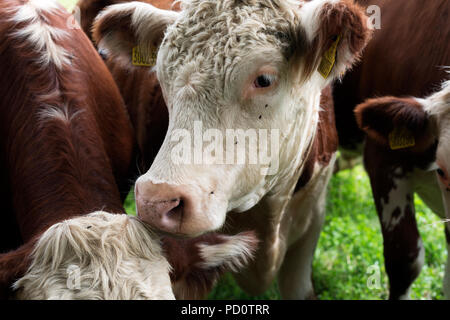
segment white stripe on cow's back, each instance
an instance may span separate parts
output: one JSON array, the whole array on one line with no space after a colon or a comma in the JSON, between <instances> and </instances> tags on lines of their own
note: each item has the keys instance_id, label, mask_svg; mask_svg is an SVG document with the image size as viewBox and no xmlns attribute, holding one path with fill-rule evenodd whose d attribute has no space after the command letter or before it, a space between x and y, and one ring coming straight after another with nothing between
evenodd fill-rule
<instances>
[{"instance_id":1,"label":"white stripe on cow's back","mask_svg":"<svg viewBox=\"0 0 450 320\"><path fill-rule=\"evenodd\" d=\"M71 113L67 104L64 104L62 107L58 106L45 106L45 108L39 111L38 114L39 119L42 123L46 123L46 121L51 120L55 120L63 122L65 125L69 126L72 120L78 117L78 116L85 111L82 109Z\"/></svg>"},{"instance_id":2,"label":"white stripe on cow's back","mask_svg":"<svg viewBox=\"0 0 450 320\"><path fill-rule=\"evenodd\" d=\"M14 10L11 21L16 24L26 23L25 27L19 28L12 33L11 36L28 42L39 55L37 61L42 67L46 67L51 63L55 65L58 69L62 69L64 65L69 65L71 64L68 52L64 48L56 43L70 36L65 30L59 29L50 25L45 17L45 13L50 14L54 14L63 13L63 8L54 0L29 0L28 2Z\"/></svg>"}]
</instances>

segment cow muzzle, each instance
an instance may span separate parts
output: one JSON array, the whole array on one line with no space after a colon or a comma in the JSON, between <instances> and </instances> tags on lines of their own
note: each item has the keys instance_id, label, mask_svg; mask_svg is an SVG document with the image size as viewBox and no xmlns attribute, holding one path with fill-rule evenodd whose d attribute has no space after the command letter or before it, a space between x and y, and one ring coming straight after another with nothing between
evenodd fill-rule
<instances>
[{"instance_id":1,"label":"cow muzzle","mask_svg":"<svg viewBox=\"0 0 450 320\"><path fill-rule=\"evenodd\" d=\"M157 230L168 233L184 236L197 236L207 232L216 230L221 227L224 219L220 219L221 213L218 217L216 212L210 212L211 208L211 200L206 192L202 192L201 189L190 185L175 185L164 183L154 183L147 180L138 179L135 186L135 195L137 212L138 216L141 220Z\"/></svg>"}]
</instances>

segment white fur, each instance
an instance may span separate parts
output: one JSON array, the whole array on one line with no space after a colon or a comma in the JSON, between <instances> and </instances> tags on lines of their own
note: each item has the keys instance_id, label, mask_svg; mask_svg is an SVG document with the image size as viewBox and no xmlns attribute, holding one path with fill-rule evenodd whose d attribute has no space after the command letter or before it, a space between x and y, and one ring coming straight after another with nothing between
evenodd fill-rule
<instances>
[{"instance_id":1,"label":"white fur","mask_svg":"<svg viewBox=\"0 0 450 320\"><path fill-rule=\"evenodd\" d=\"M164 35L157 57L156 71L169 111L170 120L166 138L150 170L138 180L137 184L154 181L175 185L200 190L199 198L195 201L203 204L202 216L206 213L211 221L210 230L217 229L224 223L226 210L247 211L257 204L267 193L277 193L289 187L302 163L315 134L317 125L321 90L337 76L333 75L325 81L316 71L311 79L298 79L292 75L282 53L293 43L276 32L285 34L302 27L317 29L320 24L317 17L323 4L337 2L337 0L321 0L306 4L296 1L263 0L258 2L245 1L237 5L234 0L183 0L180 13L157 9L151 5L133 2L109 7L96 19L97 26L107 16L131 16L130 30L143 46ZM279 160L280 166L279 172L271 176L260 175L262 165L187 165L173 165L170 156L177 143L170 140L174 129L192 131L192 124L197 120L201 120L205 128L214 128L224 132L228 129L277 129L281 131ZM268 94L256 97L243 106L240 100L242 85L251 74L267 64L279 72L279 87ZM100 45L130 61L131 48L127 48L116 35L114 29L103 34ZM215 191L215 198L207 197L209 188ZM260 110L266 104L271 105L270 109ZM257 121L260 112L262 121Z\"/></svg>"},{"instance_id":2,"label":"white fur","mask_svg":"<svg viewBox=\"0 0 450 320\"><path fill-rule=\"evenodd\" d=\"M285 262L280 271L278 281L281 295L283 299L306 299L314 297L314 290L312 280L312 266L314 253L325 218L325 206L327 195L327 185L332 176L336 155L334 155L329 164L325 167L319 164L315 164L313 177L306 187L295 194L290 202L288 210L283 218L284 224L288 226L289 230L288 242L289 248L285 256ZM279 237L282 237L284 232L280 233Z\"/></svg>"},{"instance_id":3,"label":"white fur","mask_svg":"<svg viewBox=\"0 0 450 320\"><path fill-rule=\"evenodd\" d=\"M393 178L393 187L390 191L388 195L388 200L386 203L384 199L381 199L382 213L382 222L385 227L387 231L392 231L400 223L403 218L405 214L405 204L407 194L412 192L410 187L408 179L397 179ZM393 213L397 208L400 209L400 213L398 217L393 217Z\"/></svg>"},{"instance_id":4,"label":"white fur","mask_svg":"<svg viewBox=\"0 0 450 320\"><path fill-rule=\"evenodd\" d=\"M69 107L66 103L62 108L54 106L48 106L38 112L38 116L40 120L44 123L48 121L53 120L59 121L63 123L67 126L69 126L72 120L73 120L79 115L84 112L82 111L84 110L79 110L73 113L70 113L69 108Z\"/></svg>"},{"instance_id":5,"label":"white fur","mask_svg":"<svg viewBox=\"0 0 450 320\"><path fill-rule=\"evenodd\" d=\"M214 268L222 266L228 270L236 272L246 266L253 255L252 249L256 247L251 244L255 241L253 237L243 234L230 237L222 236L226 239L224 243L212 245L208 244L199 244L200 255L203 260L200 264L200 267L207 269Z\"/></svg>"},{"instance_id":6,"label":"white fur","mask_svg":"<svg viewBox=\"0 0 450 320\"><path fill-rule=\"evenodd\" d=\"M18 280L14 285L18 299L174 299L169 276L170 266L164 257L158 239L148 228L135 218L125 215L96 212L89 215L64 221L49 228L39 240L34 250L31 266L25 276ZM80 277L80 288L71 288L68 284L68 271L73 267L78 268Z\"/></svg>"},{"instance_id":7,"label":"white fur","mask_svg":"<svg viewBox=\"0 0 450 320\"><path fill-rule=\"evenodd\" d=\"M328 3L333 4L338 2L341 0L316 0L310 1L305 3L302 7L300 14L300 19L302 23L306 32L307 38L311 43L317 35L319 30L320 22L319 18L322 10L323 6Z\"/></svg>"},{"instance_id":8,"label":"white fur","mask_svg":"<svg viewBox=\"0 0 450 320\"><path fill-rule=\"evenodd\" d=\"M53 27L46 22L45 14L57 14L63 10L56 1L50 0L31 0L19 7L13 12L11 20L14 24L26 23L26 26L13 32L11 36L15 38L27 41L40 55L40 58L36 61L44 67L52 63L60 69L65 65L70 65L70 61L68 53L62 46L58 45L58 42L69 36L66 31Z\"/></svg>"}]
</instances>

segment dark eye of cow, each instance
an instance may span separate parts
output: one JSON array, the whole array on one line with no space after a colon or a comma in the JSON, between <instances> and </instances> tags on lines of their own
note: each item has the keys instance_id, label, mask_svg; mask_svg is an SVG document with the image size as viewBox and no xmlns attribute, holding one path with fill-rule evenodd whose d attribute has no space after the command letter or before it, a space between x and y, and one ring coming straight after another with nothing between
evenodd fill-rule
<instances>
[{"instance_id":1,"label":"dark eye of cow","mask_svg":"<svg viewBox=\"0 0 450 320\"><path fill-rule=\"evenodd\" d=\"M443 170L439 168L438 170L437 168L437 171L438 175L444 178L445 176L445 174Z\"/></svg>"},{"instance_id":2,"label":"dark eye of cow","mask_svg":"<svg viewBox=\"0 0 450 320\"><path fill-rule=\"evenodd\" d=\"M255 87L258 88L265 88L271 86L274 80L272 76L268 75L261 75L257 77L254 83Z\"/></svg>"}]
</instances>

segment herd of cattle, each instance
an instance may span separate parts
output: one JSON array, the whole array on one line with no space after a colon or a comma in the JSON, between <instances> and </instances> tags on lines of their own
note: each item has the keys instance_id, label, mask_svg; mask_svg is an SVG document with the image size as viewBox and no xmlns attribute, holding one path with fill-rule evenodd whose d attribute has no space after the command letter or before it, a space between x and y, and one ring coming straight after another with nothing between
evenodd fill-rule
<instances>
[{"instance_id":1,"label":"herd of cattle","mask_svg":"<svg viewBox=\"0 0 450 320\"><path fill-rule=\"evenodd\" d=\"M381 10L381 29L372 30L367 22L366 10L371 0L178 0L149 0L134 2L123 0L79 0L80 27L74 26L73 17L54 0L0 0L0 198L4 206L0 229L0 296L4 298L35 299L137 299L204 298L222 273L231 271L241 288L252 294L262 293L277 278L281 295L285 299L309 299L315 297L311 276L313 256L325 216L326 188L335 168L337 148L363 155L383 233L385 262L389 278L391 299L408 299L410 287L424 265L424 249L417 227L413 200L415 191L442 219L450 218L450 85L447 67L450 63L450 1L392 0L375 1ZM261 174L262 164L189 163L177 164L170 160L177 143L172 138L178 128L192 133L197 120L209 129L280 130L279 152L271 155L271 164L278 163L276 174ZM137 217L124 216L123 202L134 183ZM133 63L137 49L157 52L157 60L145 65ZM443 279L445 296L450 297L450 259ZM446 239L450 247L450 226L446 225Z\"/></svg>"}]
</instances>

